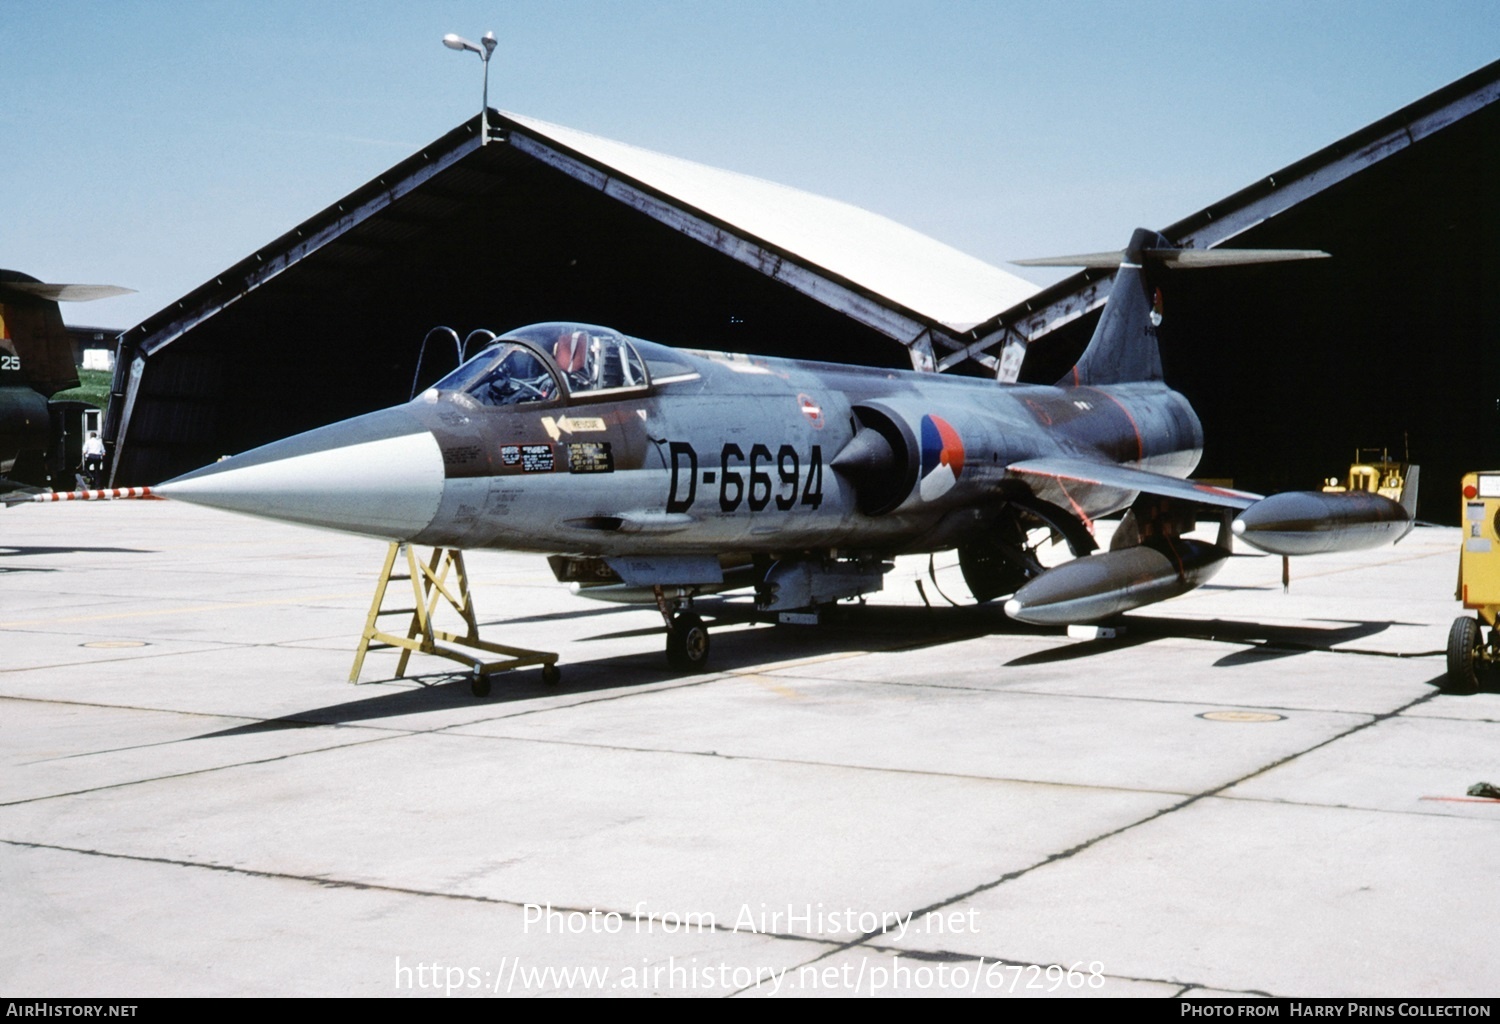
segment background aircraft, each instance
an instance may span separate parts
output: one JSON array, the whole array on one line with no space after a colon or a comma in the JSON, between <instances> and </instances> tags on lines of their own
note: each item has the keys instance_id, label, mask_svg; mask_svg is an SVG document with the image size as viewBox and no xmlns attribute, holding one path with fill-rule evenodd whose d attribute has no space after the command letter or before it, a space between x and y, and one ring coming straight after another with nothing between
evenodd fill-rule
<instances>
[{"instance_id":1,"label":"background aircraft","mask_svg":"<svg viewBox=\"0 0 1500 1024\"><path fill-rule=\"evenodd\" d=\"M58 301L87 301L129 293L133 290L109 285L47 284L17 271L0 270L0 482L43 485L48 479L47 455L60 449L64 427L61 417L53 415L47 400L56 393L78 387L79 381L71 343L62 319Z\"/></svg>"},{"instance_id":2,"label":"background aircraft","mask_svg":"<svg viewBox=\"0 0 1500 1024\"><path fill-rule=\"evenodd\" d=\"M1275 554L1354 549L1397 540L1412 527L1413 494L1404 505L1376 495L1281 494L1269 498L1188 481L1204 444L1199 421L1186 399L1163 383L1156 333L1164 304L1155 269L1322 256L1304 251L1184 251L1142 228L1123 252L1069 259L1120 266L1090 346L1056 386L1019 385L952 376L667 348L590 325L549 322L512 331L411 402L285 439L179 477L155 489L162 496L275 519L448 548L498 547L547 553L556 577L589 596L656 603L668 625L667 658L677 668L700 668L708 658L709 636L691 601L700 594L753 586L760 610L775 612L811 608L878 590L895 554L956 549L965 580L979 601L1009 595L1007 614L1033 624L1091 622L1187 591L1207 580L1230 553L1230 533ZM1075 558L1050 569L1038 562L1033 538L1042 527L1065 539ZM1128 509L1108 552L1095 553L1094 521ZM1217 543L1186 538L1205 508L1222 519Z\"/></svg>"}]
</instances>

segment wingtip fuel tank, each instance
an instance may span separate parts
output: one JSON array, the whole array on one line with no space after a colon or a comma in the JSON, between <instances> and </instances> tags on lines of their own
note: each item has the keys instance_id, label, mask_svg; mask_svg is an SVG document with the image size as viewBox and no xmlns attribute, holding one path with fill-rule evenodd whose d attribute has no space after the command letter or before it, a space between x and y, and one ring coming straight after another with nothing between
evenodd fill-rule
<instances>
[{"instance_id":1,"label":"wingtip fuel tank","mask_svg":"<svg viewBox=\"0 0 1500 1024\"><path fill-rule=\"evenodd\" d=\"M1236 537L1269 554L1288 556L1354 551L1380 546L1400 540L1413 528L1413 512L1402 504L1378 494L1358 492L1338 493L1291 491L1269 496L1251 505L1238 515L1231 527Z\"/></svg>"}]
</instances>

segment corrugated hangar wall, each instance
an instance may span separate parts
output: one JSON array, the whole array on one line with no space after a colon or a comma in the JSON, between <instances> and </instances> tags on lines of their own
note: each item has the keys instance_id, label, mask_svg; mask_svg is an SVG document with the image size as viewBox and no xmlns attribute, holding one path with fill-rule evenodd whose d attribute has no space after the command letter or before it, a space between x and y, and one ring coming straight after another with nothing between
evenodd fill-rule
<instances>
[{"instance_id":1,"label":"corrugated hangar wall","mask_svg":"<svg viewBox=\"0 0 1500 1024\"><path fill-rule=\"evenodd\" d=\"M116 483L152 483L233 452L407 398L420 339L433 326L501 329L539 320L572 319L601 323L662 343L907 367L907 351L879 332L505 145L477 146L477 118L125 335L107 433L117 444ZM1500 104L1487 101L1438 130L1236 235L1233 246L1324 248L1330 261L1167 274L1163 354L1168 380L1190 398L1202 417L1208 442L1200 473L1258 491L1314 487L1325 476L1342 473L1357 447L1384 447L1424 464L1422 517L1453 521L1459 475L1500 465L1495 439L1500 425L1500 252L1494 183L1500 180ZM1031 343L1021 379L1052 383L1070 367L1098 317L1094 312ZM405 178L420 182L377 215L348 226L349 211ZM129 410L124 401L133 358L153 345ZM319 231L332 239L293 259L286 255ZM266 260L286 260L285 269L248 287ZM430 354L423 382L448 365ZM1469 77L1493 84L1500 64Z\"/></svg>"}]
</instances>

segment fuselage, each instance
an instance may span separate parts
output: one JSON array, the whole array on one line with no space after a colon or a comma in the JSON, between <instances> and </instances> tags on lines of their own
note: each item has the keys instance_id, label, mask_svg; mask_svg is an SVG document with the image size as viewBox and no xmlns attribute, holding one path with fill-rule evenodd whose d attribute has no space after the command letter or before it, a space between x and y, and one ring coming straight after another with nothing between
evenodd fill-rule
<instances>
[{"instance_id":1,"label":"fuselage","mask_svg":"<svg viewBox=\"0 0 1500 1024\"><path fill-rule=\"evenodd\" d=\"M1079 483L1022 481L1006 471L1011 463L1052 455L1127 466L1185 478L1195 467L1202 449L1201 425L1184 397L1155 382L1092 387L1009 385L971 378L667 348L584 325L548 324L516 331L482 355L409 403L266 446L173 481L165 493L234 510L398 540L458 548L498 548L578 555L777 553L836 550L893 553L948 548L984 531L993 512L1015 498L1041 499L1087 520L1129 505L1135 492ZM565 341L571 335L592 343L590 366Z\"/></svg>"}]
</instances>

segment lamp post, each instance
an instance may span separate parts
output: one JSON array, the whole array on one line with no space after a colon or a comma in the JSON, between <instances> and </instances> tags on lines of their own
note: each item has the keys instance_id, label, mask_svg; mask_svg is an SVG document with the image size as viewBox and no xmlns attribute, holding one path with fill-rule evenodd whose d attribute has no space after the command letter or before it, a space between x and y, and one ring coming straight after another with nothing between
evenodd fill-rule
<instances>
[{"instance_id":1,"label":"lamp post","mask_svg":"<svg viewBox=\"0 0 1500 1024\"><path fill-rule=\"evenodd\" d=\"M497 44L494 33L490 30L481 38L481 44L476 44L460 36L451 33L444 36L442 41L445 46L456 51L470 51L479 55L484 65L484 81L483 102L481 114L481 145L488 142L488 67L491 56Z\"/></svg>"}]
</instances>

